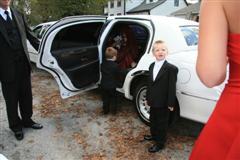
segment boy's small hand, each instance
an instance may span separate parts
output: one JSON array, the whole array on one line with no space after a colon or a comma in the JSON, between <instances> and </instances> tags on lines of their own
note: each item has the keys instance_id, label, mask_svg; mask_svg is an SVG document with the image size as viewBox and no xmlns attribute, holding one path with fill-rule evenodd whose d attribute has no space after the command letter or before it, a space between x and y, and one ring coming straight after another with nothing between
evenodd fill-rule
<instances>
[{"instance_id":1,"label":"boy's small hand","mask_svg":"<svg viewBox=\"0 0 240 160\"><path fill-rule=\"evenodd\" d=\"M136 62L132 62L131 65L132 69L133 68L137 65Z\"/></svg>"},{"instance_id":2,"label":"boy's small hand","mask_svg":"<svg viewBox=\"0 0 240 160\"><path fill-rule=\"evenodd\" d=\"M168 108L170 111L174 111L174 107L168 106Z\"/></svg>"}]
</instances>

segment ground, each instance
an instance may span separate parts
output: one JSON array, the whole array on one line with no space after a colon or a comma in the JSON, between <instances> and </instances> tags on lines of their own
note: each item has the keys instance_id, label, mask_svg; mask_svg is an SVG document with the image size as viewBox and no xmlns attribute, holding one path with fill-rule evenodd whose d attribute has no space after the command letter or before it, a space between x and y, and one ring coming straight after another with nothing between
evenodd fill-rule
<instances>
[{"instance_id":1,"label":"ground","mask_svg":"<svg viewBox=\"0 0 240 160\"><path fill-rule=\"evenodd\" d=\"M153 160L157 159L164 160L187 160L195 141L203 126L204 125L185 119L179 119L169 130L168 138L165 149L157 153L153 154L148 153L147 148L151 146L151 142L141 142L143 135L149 133L149 127L142 123L139 118L132 102L120 97L119 110L116 115L111 114L107 115L102 114L100 94L98 89L81 94L64 100L60 98L58 87L51 75L44 71L40 70L33 66L32 81L32 85L34 101L34 112L33 119L39 123L43 124L44 128L40 130L24 129L24 139L18 142L8 127L4 100L0 92L0 153L4 155L10 160L57 160L61 159L72 160L106 160L110 159L123 160Z\"/></svg>"}]
</instances>

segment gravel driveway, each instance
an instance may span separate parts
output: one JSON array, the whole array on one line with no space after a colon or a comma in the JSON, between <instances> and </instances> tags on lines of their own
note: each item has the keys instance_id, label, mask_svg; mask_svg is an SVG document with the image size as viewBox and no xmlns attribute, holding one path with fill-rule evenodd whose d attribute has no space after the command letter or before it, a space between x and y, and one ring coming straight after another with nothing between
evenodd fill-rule
<instances>
[{"instance_id":1,"label":"gravel driveway","mask_svg":"<svg viewBox=\"0 0 240 160\"><path fill-rule=\"evenodd\" d=\"M135 109L133 103L127 100L122 97L119 106L121 106L117 115L102 115L102 111L99 90L90 91L64 100L60 98L58 87L52 76L44 71L37 69L33 66L32 82L34 101L34 114L33 119L45 126L42 130L24 129L25 138L21 141L17 141L14 137L13 133L9 130L7 120L4 100L0 92L0 152L10 160L59 160L63 159L70 160L106 160L110 159L133 160L153 160L157 159L164 160L184 160L188 158L194 142L200 131L204 125L183 119L180 119L174 126L169 129L168 139L166 144L166 148L160 152L155 154L151 154L147 152L147 148L151 146L151 142L140 142L145 134L149 134L149 127L142 123L138 117Z\"/></svg>"}]
</instances>

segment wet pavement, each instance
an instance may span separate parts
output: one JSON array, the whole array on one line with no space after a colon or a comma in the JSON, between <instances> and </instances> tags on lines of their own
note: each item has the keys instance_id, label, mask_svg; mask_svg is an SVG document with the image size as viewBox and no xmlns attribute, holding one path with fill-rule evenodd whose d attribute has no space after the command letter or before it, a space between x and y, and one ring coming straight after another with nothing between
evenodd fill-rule
<instances>
[{"instance_id":1,"label":"wet pavement","mask_svg":"<svg viewBox=\"0 0 240 160\"><path fill-rule=\"evenodd\" d=\"M107 115L102 114L100 94L98 89L86 92L81 94L64 100L60 98L58 87L51 75L46 72L33 67L32 80L34 102L34 114L33 119L45 126L42 130L24 129L24 139L18 142L14 137L13 133L9 130L7 120L4 100L0 92L0 152L10 160L57 160L61 159L72 160L109 160L107 159L132 160L187 160L196 138L204 125L181 118L176 124L169 129L168 139L165 148L161 151L157 153L148 153L147 148L151 146L151 142L141 142L143 135L149 133L149 127L144 124L139 118L132 102L121 97L119 112L115 115L111 114Z\"/></svg>"}]
</instances>

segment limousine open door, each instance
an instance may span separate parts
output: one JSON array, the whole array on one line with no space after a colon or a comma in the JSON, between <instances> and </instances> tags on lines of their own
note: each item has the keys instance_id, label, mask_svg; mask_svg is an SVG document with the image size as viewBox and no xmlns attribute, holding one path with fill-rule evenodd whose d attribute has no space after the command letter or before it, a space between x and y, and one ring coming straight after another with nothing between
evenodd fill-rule
<instances>
[{"instance_id":1,"label":"limousine open door","mask_svg":"<svg viewBox=\"0 0 240 160\"><path fill-rule=\"evenodd\" d=\"M106 17L102 16L74 16L62 19L50 27L43 37L40 46L39 51L39 55L37 63L37 67L47 71L48 72L53 75L58 84L62 98L67 98L71 96L75 95L83 91L89 90L97 87L100 79L100 67L101 55L99 54L98 41L101 31L103 26L106 21Z\"/></svg>"}]
</instances>

